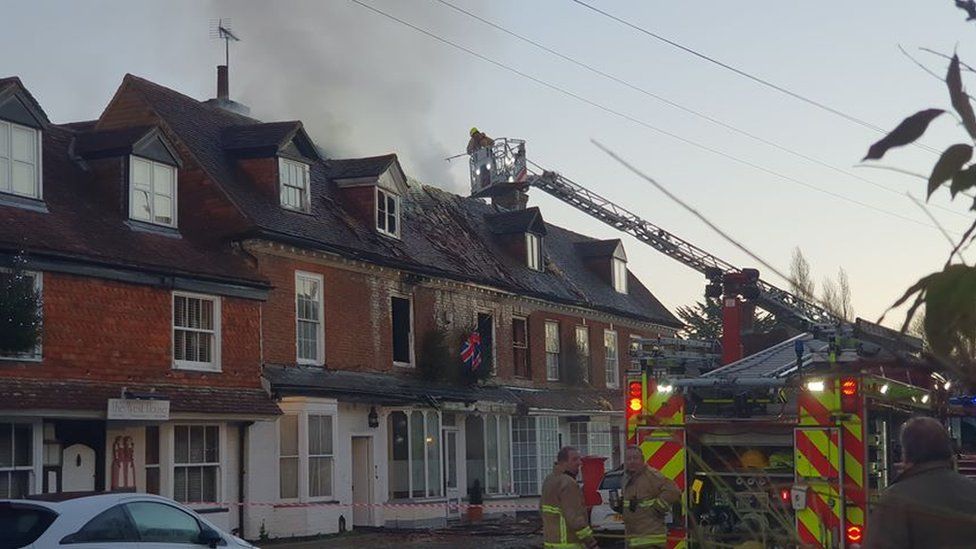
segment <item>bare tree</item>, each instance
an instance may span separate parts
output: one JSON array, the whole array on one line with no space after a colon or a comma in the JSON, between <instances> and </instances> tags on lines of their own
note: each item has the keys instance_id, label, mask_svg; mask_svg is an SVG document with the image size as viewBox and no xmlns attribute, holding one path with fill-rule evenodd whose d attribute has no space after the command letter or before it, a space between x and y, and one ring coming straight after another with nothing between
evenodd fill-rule
<instances>
[{"instance_id":1,"label":"bare tree","mask_svg":"<svg viewBox=\"0 0 976 549\"><path fill-rule=\"evenodd\" d=\"M837 281L832 280L828 277L825 277L822 283L821 298L822 303L831 313L840 318L847 320L851 320L854 313L852 305L851 290L848 275L844 269L840 268L838 274Z\"/></svg>"},{"instance_id":2,"label":"bare tree","mask_svg":"<svg viewBox=\"0 0 976 549\"><path fill-rule=\"evenodd\" d=\"M811 277L810 266L799 247L794 247L790 268L790 284L792 292L802 298L808 300L812 300L815 295L815 283Z\"/></svg>"},{"instance_id":3,"label":"bare tree","mask_svg":"<svg viewBox=\"0 0 976 549\"><path fill-rule=\"evenodd\" d=\"M844 268L840 266L838 274L838 284L840 303L840 308L841 316L847 320L852 320L855 315L852 303L852 299L850 283L848 275Z\"/></svg>"}]
</instances>

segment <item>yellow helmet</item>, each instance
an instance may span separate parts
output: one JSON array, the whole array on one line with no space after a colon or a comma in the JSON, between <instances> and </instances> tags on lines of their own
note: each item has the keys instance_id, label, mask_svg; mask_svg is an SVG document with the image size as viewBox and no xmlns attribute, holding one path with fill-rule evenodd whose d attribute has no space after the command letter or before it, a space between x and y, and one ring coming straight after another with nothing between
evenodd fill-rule
<instances>
[{"instance_id":1,"label":"yellow helmet","mask_svg":"<svg viewBox=\"0 0 976 549\"><path fill-rule=\"evenodd\" d=\"M754 449L749 449L740 456L740 463L743 468L765 469L769 464L767 458L762 452Z\"/></svg>"},{"instance_id":2,"label":"yellow helmet","mask_svg":"<svg viewBox=\"0 0 976 549\"><path fill-rule=\"evenodd\" d=\"M469 134L472 136L479 132L478 128L474 127L473 126L470 130Z\"/></svg>"}]
</instances>

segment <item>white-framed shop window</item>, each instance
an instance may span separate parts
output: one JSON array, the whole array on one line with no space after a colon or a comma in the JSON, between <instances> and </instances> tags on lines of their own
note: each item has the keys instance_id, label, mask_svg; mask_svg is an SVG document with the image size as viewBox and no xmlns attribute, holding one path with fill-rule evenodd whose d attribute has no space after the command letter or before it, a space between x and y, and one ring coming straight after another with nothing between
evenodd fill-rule
<instances>
[{"instance_id":1,"label":"white-framed shop window","mask_svg":"<svg viewBox=\"0 0 976 549\"><path fill-rule=\"evenodd\" d=\"M34 484L34 428L32 423L10 422L0 422L0 499L20 499L32 493Z\"/></svg>"},{"instance_id":2,"label":"white-framed shop window","mask_svg":"<svg viewBox=\"0 0 976 549\"><path fill-rule=\"evenodd\" d=\"M397 410L389 413L387 419L389 458L389 498L394 499L414 499L430 497L441 497L443 485L441 467L441 419L439 411L405 410Z\"/></svg>"},{"instance_id":3,"label":"white-framed shop window","mask_svg":"<svg viewBox=\"0 0 976 549\"><path fill-rule=\"evenodd\" d=\"M283 404L284 413L277 422L278 434L278 454L279 498L283 501L314 501L333 500L335 496L335 433L336 417L334 407L324 406L297 407Z\"/></svg>"},{"instance_id":4,"label":"white-framed shop window","mask_svg":"<svg viewBox=\"0 0 976 549\"><path fill-rule=\"evenodd\" d=\"M182 503L213 503L221 501L221 438L219 425L194 425L175 425L173 429L173 447L174 451L173 472L173 499Z\"/></svg>"},{"instance_id":5,"label":"white-framed shop window","mask_svg":"<svg viewBox=\"0 0 976 549\"><path fill-rule=\"evenodd\" d=\"M611 432L609 423L591 421L589 422L573 422L569 423L570 438L570 445L578 449L582 455L602 456L603 457L612 458L612 447Z\"/></svg>"},{"instance_id":6,"label":"white-framed shop window","mask_svg":"<svg viewBox=\"0 0 976 549\"><path fill-rule=\"evenodd\" d=\"M517 416L512 419L513 482L515 493L521 496L540 495L543 479L551 470L552 463L555 462L559 448L559 438L558 419L554 416Z\"/></svg>"}]
</instances>

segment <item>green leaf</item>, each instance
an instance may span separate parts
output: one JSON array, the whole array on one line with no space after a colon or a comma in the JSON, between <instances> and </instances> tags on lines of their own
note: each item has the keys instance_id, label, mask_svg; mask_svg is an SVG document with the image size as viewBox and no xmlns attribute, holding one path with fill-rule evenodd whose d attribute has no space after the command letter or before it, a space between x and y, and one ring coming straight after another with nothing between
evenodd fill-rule
<instances>
[{"instance_id":1,"label":"green leaf","mask_svg":"<svg viewBox=\"0 0 976 549\"><path fill-rule=\"evenodd\" d=\"M959 264L949 266L941 272L927 276L925 301L926 313L924 324L927 338L932 349L937 355L948 357L969 347L976 337L976 268Z\"/></svg>"},{"instance_id":2,"label":"green leaf","mask_svg":"<svg viewBox=\"0 0 976 549\"><path fill-rule=\"evenodd\" d=\"M957 55L954 54L950 63L946 78L946 82L949 90L951 101L953 107L961 117L964 127L972 138L976 140L976 116L969 97L966 93L963 87L960 71L960 63Z\"/></svg>"},{"instance_id":3,"label":"green leaf","mask_svg":"<svg viewBox=\"0 0 976 549\"><path fill-rule=\"evenodd\" d=\"M862 160L882 158L887 151L892 148L909 144L913 142L923 135L930 122L946 111L939 109L927 109L918 112L905 119L890 133L870 147L868 153Z\"/></svg>"},{"instance_id":4,"label":"green leaf","mask_svg":"<svg viewBox=\"0 0 976 549\"><path fill-rule=\"evenodd\" d=\"M974 187L976 187L976 165L972 165L964 169L959 171L952 176L952 182L950 188L950 192L953 199L959 193Z\"/></svg>"},{"instance_id":5,"label":"green leaf","mask_svg":"<svg viewBox=\"0 0 976 549\"><path fill-rule=\"evenodd\" d=\"M946 181L953 177L955 183L955 176L973 156L973 150L972 146L965 144L954 144L947 148L941 155L934 167L928 181L928 190L927 199Z\"/></svg>"}]
</instances>

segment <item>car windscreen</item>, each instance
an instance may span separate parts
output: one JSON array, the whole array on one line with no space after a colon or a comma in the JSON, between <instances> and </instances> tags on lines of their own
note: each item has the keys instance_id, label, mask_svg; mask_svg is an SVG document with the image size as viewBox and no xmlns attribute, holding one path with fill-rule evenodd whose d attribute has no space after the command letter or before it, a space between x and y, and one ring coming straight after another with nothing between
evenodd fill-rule
<instances>
[{"instance_id":1,"label":"car windscreen","mask_svg":"<svg viewBox=\"0 0 976 549\"><path fill-rule=\"evenodd\" d=\"M598 489L603 490L619 490L621 486L622 474L606 474L603 478L600 484Z\"/></svg>"},{"instance_id":2,"label":"car windscreen","mask_svg":"<svg viewBox=\"0 0 976 549\"><path fill-rule=\"evenodd\" d=\"M56 518L57 514L49 509L35 505L7 502L0 502L0 548L8 548L15 549L29 545L42 535Z\"/></svg>"}]
</instances>

